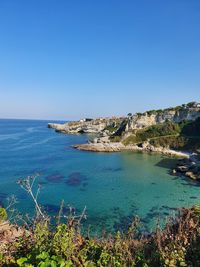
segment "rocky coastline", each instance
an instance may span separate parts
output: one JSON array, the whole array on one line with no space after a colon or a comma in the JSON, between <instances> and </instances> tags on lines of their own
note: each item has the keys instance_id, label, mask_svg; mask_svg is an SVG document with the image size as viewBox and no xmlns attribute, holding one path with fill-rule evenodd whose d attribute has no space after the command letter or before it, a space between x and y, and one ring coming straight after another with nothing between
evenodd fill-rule
<instances>
[{"instance_id":1,"label":"rocky coastline","mask_svg":"<svg viewBox=\"0 0 200 267\"><path fill-rule=\"evenodd\" d=\"M78 144L73 146L73 147L79 150L89 151L98 152L113 152L130 151L137 152L137 151L141 152L158 153L165 155L182 158L185 158L188 159L190 154L182 152L173 150L171 149L160 147L155 147L151 145L146 145L141 147L137 145L124 145L123 143L119 142L114 142L112 143L98 143Z\"/></svg>"},{"instance_id":2,"label":"rocky coastline","mask_svg":"<svg viewBox=\"0 0 200 267\"><path fill-rule=\"evenodd\" d=\"M98 134L103 132L109 134L109 131L107 131L107 127L109 130L112 125L113 129L117 129L126 117L112 117L110 118L102 118L92 119L88 118L82 119L78 121L67 122L63 124L53 123L48 123L48 128L53 128L57 132L59 132L67 134L75 134L90 133L94 133Z\"/></svg>"},{"instance_id":3,"label":"rocky coastline","mask_svg":"<svg viewBox=\"0 0 200 267\"><path fill-rule=\"evenodd\" d=\"M178 162L175 168L171 170L171 174L174 175L183 176L187 178L191 179L195 181L200 182L200 160L197 159L196 155L185 152L177 151L167 148L160 147L156 147L149 145L144 146L146 147L140 147L136 145L128 145L126 146L121 143L94 143L82 144L74 145L73 147L79 150L95 152L109 152L107 153L114 152L131 151L135 152L156 153L171 157L174 157L178 159Z\"/></svg>"},{"instance_id":4,"label":"rocky coastline","mask_svg":"<svg viewBox=\"0 0 200 267\"><path fill-rule=\"evenodd\" d=\"M179 159L177 164L176 168L172 170L172 174L175 175L184 176L193 180L196 181L200 182L200 161L197 156L198 155L191 155L189 158Z\"/></svg>"},{"instance_id":5,"label":"rocky coastline","mask_svg":"<svg viewBox=\"0 0 200 267\"><path fill-rule=\"evenodd\" d=\"M169 156L180 158L177 167L173 170L172 174L184 175L194 180L200 180L200 163L192 153L193 152L200 151L200 129L199 125L200 119L200 103L194 102L190 102L190 103L175 107L162 110L152 110L142 113L131 114L131 113L124 117L99 118L95 119L86 118L78 121L68 122L61 124L49 123L48 127L53 129L57 132L68 134L93 134L94 137L85 144L79 144L72 146L76 149L85 151L102 152L138 151L152 153L158 153ZM185 145L186 149L179 149ZM188 137L184 134L189 134Z\"/></svg>"}]
</instances>

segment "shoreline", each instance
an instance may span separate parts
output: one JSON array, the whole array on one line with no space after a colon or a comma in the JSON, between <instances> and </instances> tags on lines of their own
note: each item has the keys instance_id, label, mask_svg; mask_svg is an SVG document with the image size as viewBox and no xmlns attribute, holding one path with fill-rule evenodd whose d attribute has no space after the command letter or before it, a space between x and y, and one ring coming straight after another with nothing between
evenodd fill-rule
<instances>
[{"instance_id":1,"label":"shoreline","mask_svg":"<svg viewBox=\"0 0 200 267\"><path fill-rule=\"evenodd\" d=\"M95 143L81 144L73 145L74 148L80 150L84 151L99 152L119 152L126 151L145 152L149 153L153 152L169 156L172 156L180 158L184 158L189 159L190 157L190 155L189 154L185 152L177 151L161 147L156 147L149 145L142 147L140 147L136 145L126 145L116 142L118 143Z\"/></svg>"},{"instance_id":2,"label":"shoreline","mask_svg":"<svg viewBox=\"0 0 200 267\"><path fill-rule=\"evenodd\" d=\"M76 149L84 151L99 152L103 152L107 153L116 152L130 151L135 152L152 153L156 153L170 157L172 157L177 158L178 162L176 166L176 167L171 169L171 175L183 176L188 179L198 182L200 182L200 161L197 159L195 154L192 154L188 152L175 151L175 150L165 148L161 147L154 147L150 145L149 144L143 147L140 147L136 145L128 145L126 146L121 143L91 143L87 144L83 144L75 145L73 147Z\"/></svg>"}]
</instances>

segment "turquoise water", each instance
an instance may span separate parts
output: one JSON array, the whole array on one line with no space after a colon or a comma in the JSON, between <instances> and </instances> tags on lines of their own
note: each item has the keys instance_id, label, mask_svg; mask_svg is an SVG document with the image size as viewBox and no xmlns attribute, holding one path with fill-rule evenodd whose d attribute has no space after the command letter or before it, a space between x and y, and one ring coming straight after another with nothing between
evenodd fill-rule
<instances>
[{"instance_id":1,"label":"turquoise water","mask_svg":"<svg viewBox=\"0 0 200 267\"><path fill-rule=\"evenodd\" d=\"M47 121L10 120L0 120L0 201L2 205L6 205L6 198L14 194L19 199L18 207L20 210L32 213L33 209L32 203L30 199L22 189L16 183L17 179L36 173L41 173L38 182L42 184L42 188L39 200L49 212L54 214L58 211L61 200L64 199L66 204L73 206L79 214L86 205L88 217L85 226L91 225L93 231L98 232L104 229L110 231L118 229L123 229L131 220L134 215L139 215L144 226L149 230L153 228L158 218L165 220L166 216L174 214L176 207L189 206L199 202L200 190L198 185L185 179L169 175L169 169L174 164L174 160L158 155L154 154L123 152L125 153L104 153L84 152L73 149L71 145L78 143L85 143L88 137L87 135L66 135L55 133L54 130L47 128Z\"/></svg>"}]
</instances>

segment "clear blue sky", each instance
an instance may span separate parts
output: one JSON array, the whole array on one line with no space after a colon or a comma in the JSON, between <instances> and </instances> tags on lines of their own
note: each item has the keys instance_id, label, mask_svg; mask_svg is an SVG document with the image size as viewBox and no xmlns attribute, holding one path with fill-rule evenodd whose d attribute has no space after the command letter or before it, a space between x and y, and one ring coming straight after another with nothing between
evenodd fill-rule
<instances>
[{"instance_id":1,"label":"clear blue sky","mask_svg":"<svg viewBox=\"0 0 200 267\"><path fill-rule=\"evenodd\" d=\"M76 119L87 116L91 117L117 115L123 115L129 112L143 111L147 109L167 107L191 101L200 101L200 0L62 0L0 0L0 117L55 119Z\"/></svg>"}]
</instances>

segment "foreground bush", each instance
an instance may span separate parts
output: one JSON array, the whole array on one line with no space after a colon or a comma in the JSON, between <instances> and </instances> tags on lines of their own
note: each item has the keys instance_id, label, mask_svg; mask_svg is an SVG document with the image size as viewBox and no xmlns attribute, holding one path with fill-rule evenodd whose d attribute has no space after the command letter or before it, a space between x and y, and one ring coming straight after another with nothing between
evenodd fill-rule
<instances>
[{"instance_id":1,"label":"foreground bush","mask_svg":"<svg viewBox=\"0 0 200 267\"><path fill-rule=\"evenodd\" d=\"M63 266L85 266L90 267L97 266L101 267L105 266L117 266L146 267L150 266L155 267L166 266L170 267L181 266L200 266L200 226L199 221L200 207L194 207L191 209L183 209L175 220L170 219L164 230L158 229L153 233L147 237L142 236L142 234L138 235L137 228L139 222L137 218L130 227L127 233L117 233L113 236L97 238L81 235L80 228L72 218L64 224L59 224L52 229L49 221L41 220L28 227L22 226L23 231L21 236L15 238L12 244L8 243L1 249L0 258L1 266L42 266L46 267ZM3 236L1 232L1 242L3 242Z\"/></svg>"},{"instance_id":2,"label":"foreground bush","mask_svg":"<svg viewBox=\"0 0 200 267\"><path fill-rule=\"evenodd\" d=\"M179 267L183 266L200 267L200 206L196 206L190 209L181 209L176 218L170 218L167 224L163 230L158 227L155 232L144 236L139 230L140 223L138 218L136 217L126 233L122 233L118 232L114 235L110 235L98 237L92 237L88 234L82 236L80 223L85 216L85 208L80 216L76 216L70 212L63 216L64 204L63 201L58 215L54 220L54 225L51 218L45 213L37 201L37 197L40 189L34 190L34 183L37 175L33 176L29 176L25 179L18 182L21 187L30 195L35 205L36 214L34 219L28 219L20 218L24 223L20 225L8 222L6 209L0 207L0 266L12 266L33 267L37 266L46 267L73 267L132 267ZM15 202L12 201L9 207Z\"/></svg>"}]
</instances>

